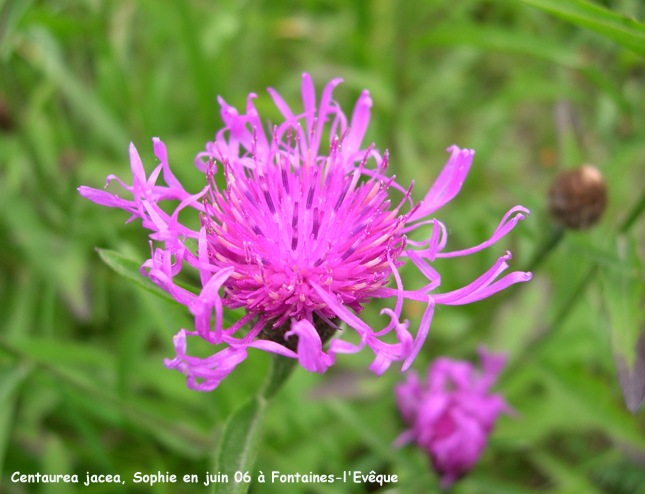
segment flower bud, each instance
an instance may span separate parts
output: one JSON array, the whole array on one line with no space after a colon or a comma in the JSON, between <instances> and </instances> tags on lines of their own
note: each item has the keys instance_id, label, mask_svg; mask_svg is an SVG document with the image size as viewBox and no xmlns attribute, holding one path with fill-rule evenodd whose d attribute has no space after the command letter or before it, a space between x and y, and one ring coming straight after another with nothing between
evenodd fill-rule
<instances>
[{"instance_id":1,"label":"flower bud","mask_svg":"<svg viewBox=\"0 0 645 494\"><path fill-rule=\"evenodd\" d=\"M549 210L553 217L564 226L573 229L582 229L589 228L599 220L605 208L607 199L607 187L600 171L593 166L587 164L574 170L563 172L556 177L549 191Z\"/></svg>"}]
</instances>

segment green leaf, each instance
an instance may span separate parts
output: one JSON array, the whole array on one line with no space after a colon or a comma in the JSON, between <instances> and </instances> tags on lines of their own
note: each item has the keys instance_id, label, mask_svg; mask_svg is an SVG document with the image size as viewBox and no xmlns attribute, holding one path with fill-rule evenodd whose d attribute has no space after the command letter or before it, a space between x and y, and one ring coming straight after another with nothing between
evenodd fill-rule
<instances>
[{"instance_id":1,"label":"green leaf","mask_svg":"<svg viewBox=\"0 0 645 494\"><path fill-rule=\"evenodd\" d=\"M42 26L30 28L29 34L20 37L18 51L33 67L39 70L53 83L58 87L70 106L96 133L98 137L116 153L123 153L129 140L123 127L97 97L95 93L89 88L67 67L64 57L56 39Z\"/></svg>"},{"instance_id":2,"label":"green leaf","mask_svg":"<svg viewBox=\"0 0 645 494\"><path fill-rule=\"evenodd\" d=\"M638 256L636 242L630 237L619 235L617 245L617 265L607 264L602 272L603 300L609 327L613 355L619 381L627 407L634 413L640 406L645 398L645 288L641 274L642 267Z\"/></svg>"},{"instance_id":3,"label":"green leaf","mask_svg":"<svg viewBox=\"0 0 645 494\"><path fill-rule=\"evenodd\" d=\"M30 367L24 364L8 370L4 369L0 370L0 481L2 475L4 459L10 434L11 424L16 403L16 391L27 375Z\"/></svg>"},{"instance_id":4,"label":"green leaf","mask_svg":"<svg viewBox=\"0 0 645 494\"><path fill-rule=\"evenodd\" d=\"M645 436L640 428L638 421L625 410L615 398L611 384L589 375L588 371L581 368L573 369L553 364L538 366L541 377L549 392L551 400L551 411L544 407L544 414L553 414L568 415L568 417L551 417L559 422L565 424L568 430L579 428L579 430L600 429L616 441L625 444L638 450L645 450Z\"/></svg>"},{"instance_id":5,"label":"green leaf","mask_svg":"<svg viewBox=\"0 0 645 494\"><path fill-rule=\"evenodd\" d=\"M110 422L109 416L113 425L120 425L121 418L126 418L130 424L154 437L163 444L191 458L199 458L212 447L211 437L206 433L194 427L194 423L181 423L175 416L171 419L164 416L160 406L150 406L137 396L132 396L127 399L120 398L104 382L99 382L86 372L82 372L70 365L63 365L40 345L33 348L28 342L14 345L0 339L0 349L19 358L32 362L48 375L61 382L69 385L68 396L73 398L76 405L85 409L103 420ZM69 355L76 361L83 361L91 356L81 357L73 350ZM97 358L99 353L92 354ZM63 359L65 353L59 358Z\"/></svg>"},{"instance_id":6,"label":"green leaf","mask_svg":"<svg viewBox=\"0 0 645 494\"><path fill-rule=\"evenodd\" d=\"M645 57L645 26L634 19L612 12L600 6L584 0L521 0L526 4L536 7L576 24L590 29L611 40L634 51Z\"/></svg>"},{"instance_id":7,"label":"green leaf","mask_svg":"<svg viewBox=\"0 0 645 494\"><path fill-rule=\"evenodd\" d=\"M537 450L530 453L530 457L534 464L556 484L560 488L557 492L583 492L589 494L601 494L600 490L596 488L592 482L578 469L574 468L570 465L565 463L558 458L543 451Z\"/></svg>"},{"instance_id":8,"label":"green leaf","mask_svg":"<svg viewBox=\"0 0 645 494\"><path fill-rule=\"evenodd\" d=\"M115 371L115 360L113 354L104 348L91 344L60 340L52 338L41 338L31 337L12 342L12 347L27 356L39 362L56 365L60 364L70 369L82 366L87 367L94 367L103 371Z\"/></svg>"},{"instance_id":9,"label":"green leaf","mask_svg":"<svg viewBox=\"0 0 645 494\"><path fill-rule=\"evenodd\" d=\"M135 283L146 290L178 305L183 307L167 292L155 284L148 278L141 275L139 263L120 254L111 250L97 248L96 250L103 261L117 273ZM227 309L223 314L223 322L232 325L243 315L242 309L232 310ZM177 280L173 280L176 285L190 292L195 294L199 293L199 288Z\"/></svg>"},{"instance_id":10,"label":"green leaf","mask_svg":"<svg viewBox=\"0 0 645 494\"><path fill-rule=\"evenodd\" d=\"M255 472L252 471L262 434L262 425L268 401L261 396L255 396L243 407L230 416L223 429L215 459L215 472L227 474L229 479L228 483L214 483L214 492L220 494L237 494L246 493L251 482L235 482L235 472L248 473L252 477Z\"/></svg>"},{"instance_id":11,"label":"green leaf","mask_svg":"<svg viewBox=\"0 0 645 494\"><path fill-rule=\"evenodd\" d=\"M369 427L354 410L354 409L345 403L334 399L327 403L329 410L336 415L338 419L346 424L348 428L356 432L361 438L363 442L367 445L380 457L385 460L396 461L397 454L379 432Z\"/></svg>"},{"instance_id":12,"label":"green leaf","mask_svg":"<svg viewBox=\"0 0 645 494\"><path fill-rule=\"evenodd\" d=\"M41 472L46 475L68 474L73 472L71 455L62 439L57 434L50 434L47 438L42 459L41 468ZM45 483L42 490L43 494L72 494L78 491L73 483L58 482L56 483Z\"/></svg>"},{"instance_id":13,"label":"green leaf","mask_svg":"<svg viewBox=\"0 0 645 494\"><path fill-rule=\"evenodd\" d=\"M435 27L422 37L417 40L417 45L426 47L441 46L470 46L481 49L530 56L547 60L571 68L582 68L584 64L579 55L574 51L560 44L554 43L523 32L507 30L494 26L483 26L471 23L457 25L452 24Z\"/></svg>"},{"instance_id":14,"label":"green leaf","mask_svg":"<svg viewBox=\"0 0 645 494\"><path fill-rule=\"evenodd\" d=\"M87 272L87 257L78 243L72 238L56 233L49 228L33 204L22 195L9 193L4 183L0 180L0 220L7 225L12 233L11 237L24 254L30 266L44 278L54 281L72 307L75 313L81 318L87 318L89 310L89 302L84 283ZM51 262L52 258L56 258L56 262ZM43 256L43 251L50 254Z\"/></svg>"},{"instance_id":15,"label":"green leaf","mask_svg":"<svg viewBox=\"0 0 645 494\"><path fill-rule=\"evenodd\" d=\"M482 473L481 469L474 472L460 482L465 487L464 492L475 492L483 494L535 494L535 491L509 481L500 480L489 474Z\"/></svg>"},{"instance_id":16,"label":"green leaf","mask_svg":"<svg viewBox=\"0 0 645 494\"><path fill-rule=\"evenodd\" d=\"M126 257L114 251L96 248L96 250L103 261L116 272L120 275L134 282L143 288L174 303L177 303L170 294L155 284L148 278L141 275L139 263Z\"/></svg>"},{"instance_id":17,"label":"green leaf","mask_svg":"<svg viewBox=\"0 0 645 494\"><path fill-rule=\"evenodd\" d=\"M0 13L2 14L0 34L0 57L5 64L9 60L13 50L13 37L18 24L33 2L33 0L22 0L20 1L0 1Z\"/></svg>"}]
</instances>

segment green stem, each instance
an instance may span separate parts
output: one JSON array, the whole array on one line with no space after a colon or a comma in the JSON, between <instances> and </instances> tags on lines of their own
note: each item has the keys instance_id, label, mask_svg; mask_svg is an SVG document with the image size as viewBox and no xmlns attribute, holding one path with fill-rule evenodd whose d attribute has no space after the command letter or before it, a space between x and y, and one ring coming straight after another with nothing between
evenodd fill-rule
<instances>
[{"instance_id":1,"label":"green stem","mask_svg":"<svg viewBox=\"0 0 645 494\"><path fill-rule=\"evenodd\" d=\"M560 309L546 331L542 333L542 337L536 339L529 343L515 362L509 369L516 366L520 362L525 363L527 358L534 356L537 350L547 342L545 336L555 333L557 329L566 319L571 310L575 307L588 286L594 279L598 273L599 269L599 264L595 261L587 273L567 300ZM624 222L618 229L618 233L627 233L632 227L645 209L645 191L640 199L632 209ZM562 233L559 239L554 243L548 241L546 245L554 244L547 251L552 249L562 237ZM512 375L512 372L506 372L505 375ZM534 261L540 256L535 256Z\"/></svg>"},{"instance_id":2,"label":"green stem","mask_svg":"<svg viewBox=\"0 0 645 494\"><path fill-rule=\"evenodd\" d=\"M635 206L630 213L625 221L621 226L619 230L620 233L626 233L633 225L645 209L645 191L644 191L639 202Z\"/></svg>"},{"instance_id":3,"label":"green stem","mask_svg":"<svg viewBox=\"0 0 645 494\"><path fill-rule=\"evenodd\" d=\"M263 427L270 399L281 389L295 367L297 360L277 355L273 355L270 368L264 383L255 395L243 406L231 414L224 424L215 454L214 471L227 475L230 480L228 483L214 483L212 493L217 494L245 494L250 487L253 477L249 477L242 481L235 481L236 472L248 473L252 472L262 439Z\"/></svg>"},{"instance_id":4,"label":"green stem","mask_svg":"<svg viewBox=\"0 0 645 494\"><path fill-rule=\"evenodd\" d=\"M595 261L587 273L557 313L553 321L545 331L527 345L515 361L507 370L504 375L509 376L513 374L512 370L517 366L523 364L537 353L536 351L540 349L548 340L547 336L553 334L564 322L571 311L575 307L588 286L594 279L598 273L599 269L599 264ZM554 231L551 237L538 252L529 265L531 270L535 269L559 243L562 239L565 232L562 228ZM645 210L645 191L640 199L634 206L618 230L618 233L626 233L632 228L636 221ZM514 291L508 296L512 296L515 292ZM491 314L497 306L496 304Z\"/></svg>"},{"instance_id":5,"label":"green stem","mask_svg":"<svg viewBox=\"0 0 645 494\"><path fill-rule=\"evenodd\" d=\"M536 270L548 256L557 246L564 237L565 229L557 224L554 224L550 235L547 240L533 257L524 271L532 272Z\"/></svg>"},{"instance_id":6,"label":"green stem","mask_svg":"<svg viewBox=\"0 0 645 494\"><path fill-rule=\"evenodd\" d=\"M291 374L297 362L297 359L285 357L277 354L272 357L270 368L264 383L258 394L267 399L271 398L278 392Z\"/></svg>"},{"instance_id":7,"label":"green stem","mask_svg":"<svg viewBox=\"0 0 645 494\"><path fill-rule=\"evenodd\" d=\"M584 293L588 285L594 278L598 271L598 265L594 264L580 282L566 301L562 304L553 321L548 327L528 343L521 353L505 370L503 376L512 376L517 368L526 365L527 361L533 358L548 341L547 336L554 334L556 330L566 319L572 308L576 306L581 297Z\"/></svg>"}]
</instances>

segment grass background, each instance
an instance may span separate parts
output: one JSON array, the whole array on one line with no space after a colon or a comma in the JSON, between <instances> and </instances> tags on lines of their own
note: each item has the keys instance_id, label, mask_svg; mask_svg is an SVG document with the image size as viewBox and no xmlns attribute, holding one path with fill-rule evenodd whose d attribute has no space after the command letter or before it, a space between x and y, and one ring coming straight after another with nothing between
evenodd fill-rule
<instances>
[{"instance_id":1,"label":"grass background","mask_svg":"<svg viewBox=\"0 0 645 494\"><path fill-rule=\"evenodd\" d=\"M645 8L638 0L608 0L591 4L577 0L478 1L310 0L300 2L128 0L0 0L0 473L0 493L207 492L208 487L181 483L150 486L131 483L134 472L203 475L213 469L213 453L225 419L257 390L270 364L267 354L254 351L213 393L188 391L182 374L162 368L163 358L173 356L171 335L192 324L188 311L145 291L111 271L99 258L94 247L110 248L142 263L150 253L145 232L123 212L99 207L81 198L75 189L82 184L100 188L110 172L130 181L128 142L135 143L149 172L155 164L151 139L157 135L167 144L172 170L190 192L203 188L203 176L193 166L194 156L222 125L216 96L242 109L248 92L258 93L257 107L264 119L280 119L265 89L274 86L291 105L299 105L300 73L310 71L319 90L333 76L345 79L334 95L348 115L362 88L369 88L375 105L366 141L390 150L392 171L404 185L415 179L415 197L421 199L447 159L445 148L452 144L476 149L474 166L460 194L436 215L450 230L449 250L475 245L489 237L504 213L518 203L530 208L533 214L497 245L467 258L435 262L447 290L469 283L507 249L513 251L512 269L526 269L557 231L547 212L547 191L557 172L588 162L600 167L609 187L609 205L599 225L586 232L567 232L537 267L532 282L472 305L438 309L426 344L413 367L422 372L437 355L473 359L478 343L509 354L509 366L498 387L519 415L501 418L481 461L468 477L454 486L454 493L645 493L645 414L627 412L616 380L602 291L593 267L607 262L618 232L641 199L645 186L645 45L642 26L617 15L643 20ZM411 445L397 452L389 446L402 429L391 388L402 379L395 366L379 379L366 370L372 353L344 356L322 377L298 369L270 405L253 478L260 472L337 474L348 469L399 475L396 485L251 484L252 493L438 492L426 455ZM15 471L49 473L120 474L126 485L16 484L9 479ZM628 227L642 253L645 228L639 216ZM404 308L413 328L418 325L422 308L410 303ZM376 303L365 311L365 320L379 321ZM414 270L403 269L403 278L414 284Z\"/></svg>"}]
</instances>

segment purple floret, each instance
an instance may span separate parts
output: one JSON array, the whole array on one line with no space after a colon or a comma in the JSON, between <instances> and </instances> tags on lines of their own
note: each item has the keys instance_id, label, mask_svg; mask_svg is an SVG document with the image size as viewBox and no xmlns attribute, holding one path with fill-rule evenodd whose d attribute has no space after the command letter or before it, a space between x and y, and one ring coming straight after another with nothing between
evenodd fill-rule
<instances>
[{"instance_id":1,"label":"purple floret","mask_svg":"<svg viewBox=\"0 0 645 494\"><path fill-rule=\"evenodd\" d=\"M328 83L318 104L311 78L304 73L302 88L304 112L296 115L273 89L268 90L285 120L266 134L250 94L245 115L219 99L224 127L197 157L196 165L206 176L206 186L197 194L188 194L170 171L165 145L155 137L153 150L161 163L147 178L134 145L129 146L134 182L131 187L110 175L135 197L130 201L101 190L79 187L82 196L102 205L122 208L143 221L143 226L153 231L149 238L162 244L140 270L195 315L195 330L182 329L174 338L176 356L164 364L185 373L190 388L210 391L245 358L250 347L298 359L305 369L322 373L333 364L337 353L356 353L367 344L377 356L369 368L379 375L395 360L403 360L403 371L409 367L427 336L435 304L458 305L480 300L514 283L530 280L530 273L515 272L496 280L507 267L508 252L488 272L463 289L441 294L432 293L440 286L440 275L429 265L435 258L466 255L489 246L509 232L529 212L521 206L511 208L489 240L473 248L456 252L443 252L448 237L444 224L428 217L457 194L470 168L474 151L450 147L451 157L424 200L415 204L411 198L412 184L407 190L386 174L389 158L372 147L361 148L373 104L367 90L360 95L349 123L331 94L340 79ZM394 308L381 311L390 321L377 332L357 316L372 298L395 298ZM213 344L225 344L227 348L204 360L186 355L186 335L196 335ZM408 330L408 321L400 321L404 298L423 302L427 305L415 338ZM404 290L398 270L409 259L429 281L420 290ZM185 262L200 272L202 287L198 296L180 287L172 280L183 268ZM322 350L330 333L341 321L358 332L361 341L357 345L335 338ZM201 217L201 228L195 232L178 222L178 211L190 207ZM432 224L432 237L422 242L408 241L406 234L425 224ZM244 308L247 314L230 327L223 327L223 310ZM158 204L164 200L181 201L172 216L165 213ZM381 336L394 330L398 343L384 343ZM330 133L327 153L320 151L322 136ZM220 189L215 179L218 172L223 174L227 187ZM197 240L196 253L186 247L186 239ZM396 190L402 198L392 205L389 191ZM242 338L234 335L247 323L251 328ZM155 185L161 172L167 186ZM386 286L394 279L395 287Z\"/></svg>"},{"instance_id":2,"label":"purple floret","mask_svg":"<svg viewBox=\"0 0 645 494\"><path fill-rule=\"evenodd\" d=\"M410 427L395 441L398 446L414 441L428 452L434 468L441 477L441 486L445 489L472 469L485 449L488 437L498 416L502 413L511 414L512 410L500 394L490 394L489 389L495 382L505 363L505 357L491 354L481 347L479 352L482 363L481 373L469 362L452 360L444 357L436 359L429 369L426 380L421 382L415 372L409 373L405 382L396 386L395 393L399 409L404 420Z\"/></svg>"}]
</instances>

